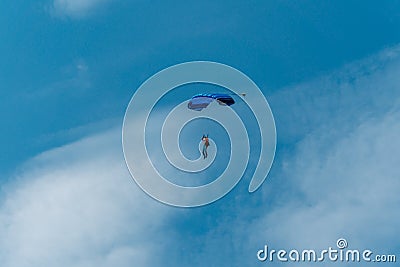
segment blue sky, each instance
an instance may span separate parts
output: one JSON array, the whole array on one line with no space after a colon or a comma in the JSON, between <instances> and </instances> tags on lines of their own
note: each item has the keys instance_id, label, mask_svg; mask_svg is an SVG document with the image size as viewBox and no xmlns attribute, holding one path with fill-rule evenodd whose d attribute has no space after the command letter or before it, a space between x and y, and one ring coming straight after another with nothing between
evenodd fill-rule
<instances>
[{"instance_id":1,"label":"blue sky","mask_svg":"<svg viewBox=\"0 0 400 267\"><path fill-rule=\"evenodd\" d=\"M380 3L373 1L249 1L203 1L199 4L180 0L168 5L162 1L58 0L27 3L6 0L0 3L0 55L0 119L2 123L0 146L4 149L0 159L0 237L0 266L258 266L255 254L266 243L277 248L317 248L331 246L340 237L346 237L351 246L389 253L399 252L399 177L400 81L400 5L395 1ZM136 88L153 74L171 65L192 60L210 60L230 65L246 73L261 89L268 100L276 120L278 139L276 158L268 179L256 193L248 195L247 188L250 177L246 176L232 192L214 204L194 209L176 209L156 202L139 190L130 177L123 160L120 136L124 112Z\"/></svg>"}]
</instances>

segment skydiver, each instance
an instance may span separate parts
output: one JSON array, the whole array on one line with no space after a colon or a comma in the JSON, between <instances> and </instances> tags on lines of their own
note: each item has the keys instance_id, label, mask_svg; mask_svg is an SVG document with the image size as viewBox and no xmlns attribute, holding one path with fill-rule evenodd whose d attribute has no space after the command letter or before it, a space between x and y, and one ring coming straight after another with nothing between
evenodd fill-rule
<instances>
[{"instance_id":1,"label":"skydiver","mask_svg":"<svg viewBox=\"0 0 400 267\"><path fill-rule=\"evenodd\" d=\"M204 142L202 152L204 159L207 158L208 155L207 150L207 149L209 145L208 133L206 137L206 135L203 135L202 140Z\"/></svg>"}]
</instances>

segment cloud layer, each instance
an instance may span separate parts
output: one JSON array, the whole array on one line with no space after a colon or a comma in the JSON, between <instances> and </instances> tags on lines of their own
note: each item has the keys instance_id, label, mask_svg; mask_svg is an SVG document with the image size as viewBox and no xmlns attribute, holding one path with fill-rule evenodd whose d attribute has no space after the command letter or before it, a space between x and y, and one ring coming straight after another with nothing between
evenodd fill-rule
<instances>
[{"instance_id":1,"label":"cloud layer","mask_svg":"<svg viewBox=\"0 0 400 267\"><path fill-rule=\"evenodd\" d=\"M333 246L338 238L346 237L350 248L371 249L378 253L395 253L399 248L398 241L400 218L397 211L400 204L399 160L400 142L397 135L400 131L400 77L400 48L394 47L368 59L351 64L330 75L280 91L268 99L276 118L279 145L276 159L270 176L260 190L249 196L245 181L224 198L211 205L196 209L181 210L165 206L151 199L132 182L122 157L119 129L90 137L69 145L43 153L26 164L15 182L4 187L0 204L0 265L8 267L47 266L251 266L257 263L256 252L266 244L277 249L315 249Z\"/></svg>"},{"instance_id":2,"label":"cloud layer","mask_svg":"<svg viewBox=\"0 0 400 267\"><path fill-rule=\"evenodd\" d=\"M296 144L294 148L284 152L279 163L281 176L274 179L284 179L280 202L250 227L262 235L252 238L251 243L268 243L282 248L326 248L335 245L336 240L341 237L347 238L350 248L371 249L378 253L395 253L398 249L398 228L400 217L397 211L400 204L399 160L400 142L398 135L400 131L400 93L398 89L400 84L400 47L393 47L365 60L347 66L341 70L317 80L290 88L272 97L275 102L282 143ZM288 112L287 106L293 107ZM270 197L265 195L266 201Z\"/></svg>"},{"instance_id":3,"label":"cloud layer","mask_svg":"<svg viewBox=\"0 0 400 267\"><path fill-rule=\"evenodd\" d=\"M9 267L40 266L133 266L153 266L158 263L152 256L151 250L156 249L156 244L161 241L162 234L157 231L165 218L166 207L154 201L149 201L149 197L139 190L130 177L120 151L120 131L116 130L91 137L69 145L44 153L27 163L16 182L6 186L0 208L0 265Z\"/></svg>"},{"instance_id":4,"label":"cloud layer","mask_svg":"<svg viewBox=\"0 0 400 267\"><path fill-rule=\"evenodd\" d=\"M325 249L336 246L337 238L346 238L350 249L370 249L377 253L396 254L399 248L398 242L400 218L397 211L400 204L399 160L400 142L397 136L400 131L400 77L400 51L396 46L370 58L349 65L329 75L285 89L273 95L269 99L277 123L278 145L276 160L266 183L253 195L245 195L245 190L235 190L224 199L214 204L223 206L224 213L207 217L209 221L216 218L212 227L195 241L199 249L197 255L192 255L195 263L190 266L204 266L203 259L212 255L212 261L206 264L210 266L257 266L256 252L266 244L272 249ZM395 266L388 263L384 266Z\"/></svg>"}]
</instances>

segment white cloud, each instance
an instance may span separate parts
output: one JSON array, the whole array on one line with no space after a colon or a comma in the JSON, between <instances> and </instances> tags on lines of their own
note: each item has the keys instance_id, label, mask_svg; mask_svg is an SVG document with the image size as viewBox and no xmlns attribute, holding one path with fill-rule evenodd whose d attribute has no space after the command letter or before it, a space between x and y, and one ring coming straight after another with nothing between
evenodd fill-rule
<instances>
[{"instance_id":1,"label":"white cloud","mask_svg":"<svg viewBox=\"0 0 400 267\"><path fill-rule=\"evenodd\" d=\"M400 102L400 57L399 48L395 47L363 61L352 64L333 74L279 92L269 99L277 124L278 139L283 145L288 144L292 149L278 151L273 174L255 195L248 195L246 185L243 191L235 190L231 194L246 193L242 195L230 196L211 205L193 210L173 210L180 216L177 223L161 229L168 221L170 208L150 199L131 181L122 158L119 131L110 132L44 153L29 163L17 182L7 187L0 206L0 266L166 266L165 262L158 264L152 261L172 254L175 262L167 262L172 266L205 266L204 258L209 260L208 266L245 266L255 262L255 252L266 243L277 248L297 248L302 249L332 246L338 237L346 237L351 248L367 248L382 252L395 253L398 249L398 242L400 218L397 211L400 204L399 162ZM173 225L190 227L195 214L207 225L206 229L175 230ZM168 248L153 257L152 250L160 251L159 244L168 244ZM168 232L174 232L174 238L167 241L162 237ZM252 203L260 194L264 194L262 202ZM187 254L181 253L184 247L190 250ZM272 190L275 198L271 199Z\"/></svg>"},{"instance_id":2,"label":"white cloud","mask_svg":"<svg viewBox=\"0 0 400 267\"><path fill-rule=\"evenodd\" d=\"M81 18L86 16L101 6L110 1L108 0L54 0L51 10L52 14L58 16L63 17L65 16L75 18Z\"/></svg>"},{"instance_id":3,"label":"white cloud","mask_svg":"<svg viewBox=\"0 0 400 267\"><path fill-rule=\"evenodd\" d=\"M229 207L224 207L224 216L220 215L213 228L205 235L198 238L201 250L195 257L198 261L194 266L203 266L201 259L214 255L212 266L245 266L257 264L256 252L266 244L272 249L323 249L336 246L336 240L342 237L347 239L350 249L372 249L376 253L397 253L399 248L398 242L400 219L398 208L400 204L400 183L399 179L400 153L400 140L397 135L400 131L400 47L394 47L370 58L351 64L329 75L278 92L269 99L276 120L279 145L274 166L265 184L252 195L230 197ZM244 188L231 193L246 192ZM346 264L336 263L342 267Z\"/></svg>"},{"instance_id":4,"label":"white cloud","mask_svg":"<svg viewBox=\"0 0 400 267\"><path fill-rule=\"evenodd\" d=\"M120 134L119 129L84 139L78 142L44 153L27 163L15 182L4 187L0 207L0 265L5 267L46 266L152 266L158 261L152 258L153 251L164 236L158 232L167 217L165 206L152 200L135 185L128 172L121 153Z\"/></svg>"},{"instance_id":5,"label":"white cloud","mask_svg":"<svg viewBox=\"0 0 400 267\"><path fill-rule=\"evenodd\" d=\"M398 167L400 163L400 140L397 135L400 131L400 76L400 47L394 47L368 59L354 63L335 73L314 81L291 88L274 96L278 120L282 123L280 131L283 143L297 141L296 148L281 156L281 175L273 179L282 179L286 187L282 187L281 197L278 205L267 211L253 226L262 235L251 238L253 243L269 242L281 247L314 248L334 246L337 238L346 237L351 248L370 248L376 251L396 253L398 242L400 218L396 211L400 204L400 187ZM269 200L269 195L264 195L265 199Z\"/></svg>"},{"instance_id":6,"label":"white cloud","mask_svg":"<svg viewBox=\"0 0 400 267\"><path fill-rule=\"evenodd\" d=\"M283 130L279 132L280 140L289 143L304 137L312 131L326 127L331 127L327 130L337 130L350 131L349 127L357 126L363 121L369 118L386 113L388 109L400 103L399 97L395 97L400 83L400 77L397 72L400 67L400 45L381 52L369 58L352 63L332 73L308 82L290 87L280 91L271 97L270 101L277 121L278 131L280 126Z\"/></svg>"},{"instance_id":7,"label":"white cloud","mask_svg":"<svg viewBox=\"0 0 400 267\"><path fill-rule=\"evenodd\" d=\"M400 223L400 217L393 212L400 205L398 172L400 144L397 134L400 130L400 112L388 114L381 119L369 121L362 124L349 134L338 139L331 140L330 147L321 149L325 144L315 140L316 136L311 135L301 143L299 150L293 158L293 163L288 165L287 175L296 191L302 197L288 200L284 205L278 207L264 218L257 229L263 228L267 225L272 230L267 230L270 240L281 243L289 243L293 245L328 245L344 234L350 238L349 242L360 245L366 245L372 238L375 244L379 243L381 249L385 249L396 244L398 232L397 227Z\"/></svg>"}]
</instances>

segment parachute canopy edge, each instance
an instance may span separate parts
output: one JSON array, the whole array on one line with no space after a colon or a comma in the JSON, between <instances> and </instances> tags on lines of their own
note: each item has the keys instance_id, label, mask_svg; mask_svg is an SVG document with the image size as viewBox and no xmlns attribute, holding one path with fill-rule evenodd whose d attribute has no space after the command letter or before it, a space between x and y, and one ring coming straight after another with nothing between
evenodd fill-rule
<instances>
[{"instance_id":1,"label":"parachute canopy edge","mask_svg":"<svg viewBox=\"0 0 400 267\"><path fill-rule=\"evenodd\" d=\"M192 97L188 104L188 108L193 110L200 111L208 106L213 100L217 100L217 102L221 105L229 106L234 104L235 102L233 98L230 95L226 94L213 94L203 93L201 94L197 94Z\"/></svg>"}]
</instances>

